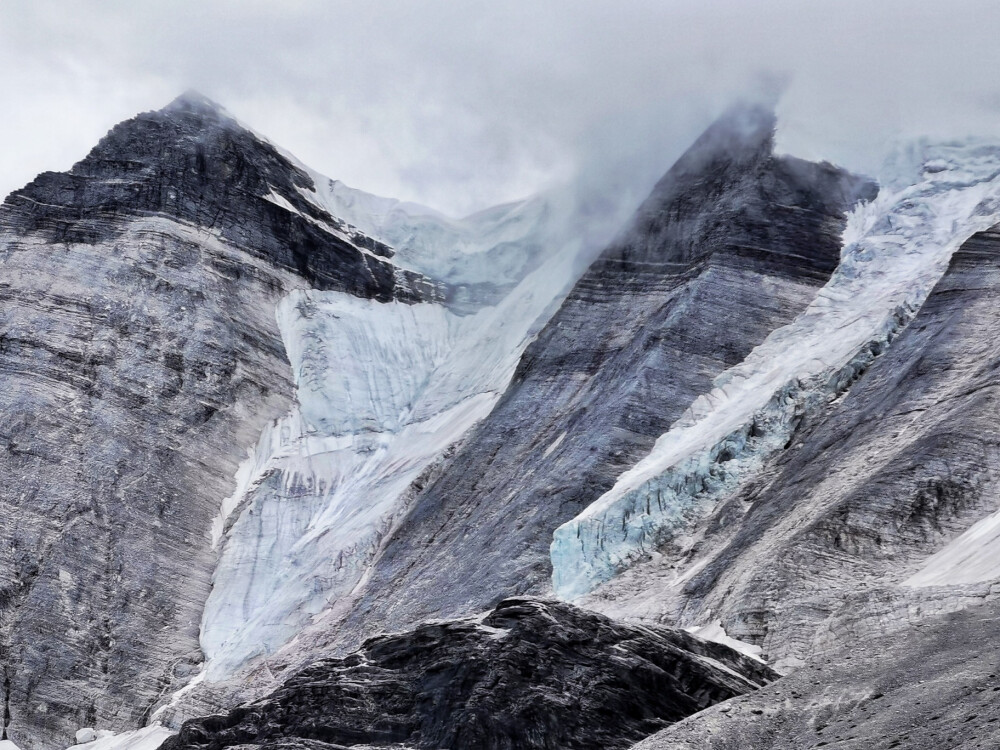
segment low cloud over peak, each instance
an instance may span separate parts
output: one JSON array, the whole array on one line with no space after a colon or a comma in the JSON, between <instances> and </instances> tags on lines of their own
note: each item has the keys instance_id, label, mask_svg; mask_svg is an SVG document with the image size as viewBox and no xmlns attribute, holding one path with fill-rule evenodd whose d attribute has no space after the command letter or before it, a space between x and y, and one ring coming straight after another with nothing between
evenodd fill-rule
<instances>
[{"instance_id":1,"label":"low cloud over peak","mask_svg":"<svg viewBox=\"0 0 1000 750\"><path fill-rule=\"evenodd\" d=\"M779 113L778 147L808 158L825 158L868 173L876 171L887 141L900 133L950 137L1000 131L1000 50L995 40L1000 8L995 2L797 2L681 1L455 3L442 0L364 4L307 0L279 4L230 0L146 5L78 0L53 7L22 0L9 0L0 9L0 82L6 114L0 126L0 191L7 193L44 169L67 169L114 123L141 110L159 108L188 88L196 88L313 167L357 187L462 214L534 192L554 183L580 178L637 199L725 106L777 77L786 82Z\"/></svg>"}]
</instances>

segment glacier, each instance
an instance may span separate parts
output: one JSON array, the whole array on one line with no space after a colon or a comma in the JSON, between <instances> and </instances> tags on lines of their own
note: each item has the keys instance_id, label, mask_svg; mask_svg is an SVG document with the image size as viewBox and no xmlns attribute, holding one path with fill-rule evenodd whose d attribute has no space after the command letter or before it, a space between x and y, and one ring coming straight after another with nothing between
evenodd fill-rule
<instances>
[{"instance_id":1,"label":"glacier","mask_svg":"<svg viewBox=\"0 0 1000 750\"><path fill-rule=\"evenodd\" d=\"M544 229L572 199L565 188L519 202L496 206L456 220L418 204L380 197L357 190L303 167L313 178L315 189L300 191L303 196L325 211L370 237L377 237L395 250L393 261L396 265L448 282L458 284L490 283L509 289L540 263L544 246Z\"/></svg>"},{"instance_id":2,"label":"glacier","mask_svg":"<svg viewBox=\"0 0 1000 750\"><path fill-rule=\"evenodd\" d=\"M302 193L346 223L339 231L361 231L400 248L392 260L434 273L433 278L465 283L472 296L458 304L379 302L336 292L297 289L282 300L276 314L296 386L297 405L292 413L268 426L237 472L235 493L224 500L212 532L221 553L202 620L200 640L206 661L204 676L209 682L227 678L250 660L269 654L295 636L315 615L352 593L395 521L405 512L406 491L448 448L491 411L507 385L521 355L573 281L583 255L605 238L559 223L570 214L554 206L560 198L539 198L453 221L427 209L374 197L314 174L317 191Z\"/></svg>"},{"instance_id":3,"label":"glacier","mask_svg":"<svg viewBox=\"0 0 1000 750\"><path fill-rule=\"evenodd\" d=\"M648 456L620 476L611 490L554 532L550 551L553 588L558 597L574 600L652 552L761 468L769 455L786 448L802 418L838 398L911 319L944 271L953 252L970 236L997 223L1000 212L1000 147L983 141L937 144L923 140L900 147L886 163L880 195L872 202L860 204L848 217L840 266L807 309L788 325L776 330L741 363L717 377L710 392L700 396L657 442Z\"/></svg>"}]
</instances>

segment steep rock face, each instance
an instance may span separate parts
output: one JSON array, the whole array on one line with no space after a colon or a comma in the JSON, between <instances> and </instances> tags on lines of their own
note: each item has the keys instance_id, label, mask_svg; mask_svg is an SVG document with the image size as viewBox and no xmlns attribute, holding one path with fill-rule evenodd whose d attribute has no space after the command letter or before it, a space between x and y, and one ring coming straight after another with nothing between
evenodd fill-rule
<instances>
[{"instance_id":1,"label":"steep rock face","mask_svg":"<svg viewBox=\"0 0 1000 750\"><path fill-rule=\"evenodd\" d=\"M701 641L680 630L626 626L562 603L531 599L508 599L483 617L423 625L410 632L373 638L347 658L322 660L297 673L268 697L219 716L187 721L178 735L164 743L163 750L187 748L355 746L382 747L511 749L516 748L623 748L654 731L717 702L751 691L777 677L767 666L720 645Z\"/></svg>"},{"instance_id":2,"label":"steep rock face","mask_svg":"<svg viewBox=\"0 0 1000 750\"><path fill-rule=\"evenodd\" d=\"M845 211L861 196L872 197L873 186L826 165L811 164L772 155L773 116L754 108L736 110L712 127L662 179L627 231L590 268L524 356L502 400L436 480L415 499L411 510L377 558L367 586L357 595L358 603L339 636L345 643L372 628L409 626L428 616L457 616L491 605L507 594L548 591L551 571L547 557L553 530L606 491L618 475L650 450L654 440L723 369L739 361L775 327L788 321L809 302L837 264Z\"/></svg>"},{"instance_id":3,"label":"steep rock face","mask_svg":"<svg viewBox=\"0 0 1000 750\"><path fill-rule=\"evenodd\" d=\"M424 275L399 269L387 260L394 253L389 247L360 233L320 208L309 196L316 188L313 177L269 144L235 122L215 104L195 94L184 95L161 111L144 113L113 128L82 162L66 173L45 173L6 199L5 226L12 233L37 236L50 243L93 244L115 237L126 218L166 215L182 223L201 227L273 266L297 274L315 288L339 290L370 299L413 301L444 297L443 287L435 289Z\"/></svg>"},{"instance_id":4,"label":"steep rock face","mask_svg":"<svg viewBox=\"0 0 1000 750\"><path fill-rule=\"evenodd\" d=\"M438 297L438 288L419 275L395 269L386 258L391 252L296 197L308 178L301 170L204 100L186 96L163 111L142 115L115 128L90 155L66 174L46 174L8 198L0 212L0 370L2 374L0 446L0 686L9 710L9 735L25 749L68 744L79 726L140 726L160 699L192 677L199 661L198 626L215 559L209 534L221 500L232 493L238 463L266 423L291 409L294 387L273 311L289 290L317 285L381 299Z\"/></svg>"},{"instance_id":5,"label":"steep rock face","mask_svg":"<svg viewBox=\"0 0 1000 750\"><path fill-rule=\"evenodd\" d=\"M636 577L608 588L609 611L637 613L623 590L645 588L647 598L662 601L665 617L695 620L720 617L730 635L762 645L766 656L792 667L845 643L898 629L929 614L963 608L991 595L991 584L998 578L996 522L1000 436L994 416L1000 351L996 338L1000 293L1000 229L995 227L965 242L913 321L853 387L846 397L804 424L786 450L755 481L748 483L703 524L700 541L672 571L661 560L659 573ZM656 586L656 574L668 585Z\"/></svg>"},{"instance_id":6,"label":"steep rock face","mask_svg":"<svg viewBox=\"0 0 1000 750\"><path fill-rule=\"evenodd\" d=\"M755 693L717 706L668 728L635 746L635 750L794 750L823 747L835 750L887 750L911 748L992 748L1000 745L1000 668L994 645L1000 634L1000 606L995 602L956 613L929 618L900 632L874 639L861 639Z\"/></svg>"}]
</instances>

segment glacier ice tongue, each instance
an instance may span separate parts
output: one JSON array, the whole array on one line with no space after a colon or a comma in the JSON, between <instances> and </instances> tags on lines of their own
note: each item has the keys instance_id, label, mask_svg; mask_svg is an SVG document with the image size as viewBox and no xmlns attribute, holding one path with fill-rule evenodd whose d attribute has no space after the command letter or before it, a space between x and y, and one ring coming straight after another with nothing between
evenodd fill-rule
<instances>
[{"instance_id":1,"label":"glacier ice tongue","mask_svg":"<svg viewBox=\"0 0 1000 750\"><path fill-rule=\"evenodd\" d=\"M944 271L953 252L973 234L996 224L1000 210L1000 148L984 143L934 145L922 142L903 148L890 163L882 192L873 202L859 205L849 216L840 266L810 306L791 323L775 331L743 361L716 378L712 391L698 398L657 442L649 456L621 475L612 489L555 532L551 548L554 590L561 598L579 597L649 553L761 466L768 456L786 445L803 415L840 395L915 313Z\"/></svg>"},{"instance_id":2,"label":"glacier ice tongue","mask_svg":"<svg viewBox=\"0 0 1000 750\"><path fill-rule=\"evenodd\" d=\"M211 681L227 678L249 660L270 653L288 641L317 614L357 586L393 521L403 510L400 499L413 481L442 453L494 407L512 375L521 354L570 283L581 245L575 241L559 244L498 303L465 315L438 304L381 303L337 292L295 291L283 300L276 313L297 386L297 410L267 428L237 475L237 491L225 500L213 531L222 548L202 620L201 643L207 662L205 677Z\"/></svg>"}]
</instances>

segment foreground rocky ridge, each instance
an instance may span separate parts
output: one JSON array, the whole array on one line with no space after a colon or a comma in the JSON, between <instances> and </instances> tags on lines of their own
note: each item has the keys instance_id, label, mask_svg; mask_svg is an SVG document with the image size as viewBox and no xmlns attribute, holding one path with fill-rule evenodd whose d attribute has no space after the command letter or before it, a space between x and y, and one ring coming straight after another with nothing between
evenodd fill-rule
<instances>
[{"instance_id":1,"label":"foreground rocky ridge","mask_svg":"<svg viewBox=\"0 0 1000 750\"><path fill-rule=\"evenodd\" d=\"M424 624L410 632L369 639L356 654L315 663L290 678L270 696L221 716L187 721L179 733L163 744L162 750L239 747L340 747L344 746L438 748L622 748L664 726L718 702L756 689L778 676L765 665L721 645L705 642L677 629L628 626L563 603L532 599L507 599L483 617Z\"/></svg>"}]
</instances>

